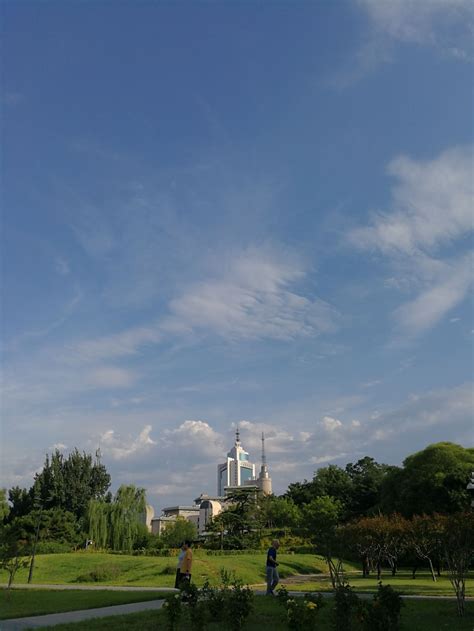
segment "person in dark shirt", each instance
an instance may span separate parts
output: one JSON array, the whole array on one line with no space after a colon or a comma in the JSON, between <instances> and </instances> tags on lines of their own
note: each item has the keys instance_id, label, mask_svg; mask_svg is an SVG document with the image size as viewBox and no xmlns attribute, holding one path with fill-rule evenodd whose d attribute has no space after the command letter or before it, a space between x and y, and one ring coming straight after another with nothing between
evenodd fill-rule
<instances>
[{"instance_id":1,"label":"person in dark shirt","mask_svg":"<svg viewBox=\"0 0 474 631\"><path fill-rule=\"evenodd\" d=\"M277 551L280 545L278 540L273 540L272 545L268 550L267 554L266 565L266 576L267 588L266 595L274 595L274 590L279 582L279 576L277 568L278 567L277 556Z\"/></svg>"}]
</instances>

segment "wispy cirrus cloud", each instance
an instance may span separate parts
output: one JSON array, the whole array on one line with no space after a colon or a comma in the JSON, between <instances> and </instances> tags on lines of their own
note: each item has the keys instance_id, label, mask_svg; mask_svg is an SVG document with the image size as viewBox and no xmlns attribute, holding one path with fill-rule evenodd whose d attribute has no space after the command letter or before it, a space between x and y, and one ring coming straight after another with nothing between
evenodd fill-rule
<instances>
[{"instance_id":1,"label":"wispy cirrus cloud","mask_svg":"<svg viewBox=\"0 0 474 631\"><path fill-rule=\"evenodd\" d=\"M151 323L112 334L76 343L69 348L77 358L86 361L120 358L137 354L147 346L157 344L171 336L181 336L195 333L219 336L228 340L261 340L265 339L288 340L334 332L340 324L340 315L332 305L317 297L307 297L293 287L307 276L304 267L293 257L285 257L250 249L220 262L222 269L205 279L185 287L168 303L168 315Z\"/></svg>"},{"instance_id":2,"label":"wispy cirrus cloud","mask_svg":"<svg viewBox=\"0 0 474 631\"><path fill-rule=\"evenodd\" d=\"M334 307L320 298L309 298L291 289L294 284L304 279L305 271L297 262L275 256L262 254L255 250L248 250L232 260L225 271L205 281L191 285L179 296L173 299L169 306L171 314L162 324L163 329L170 331L181 331L200 330L211 331L227 339L270 339L289 340L301 336L313 336L334 331L337 327L339 315Z\"/></svg>"},{"instance_id":3,"label":"wispy cirrus cloud","mask_svg":"<svg viewBox=\"0 0 474 631\"><path fill-rule=\"evenodd\" d=\"M474 60L473 40L472 35L474 28L474 8L471 0L355 0L355 4L366 16L368 21L366 35L358 50L351 57L351 61L332 78L331 83L335 88L346 88L372 73L383 64L391 62L396 58L396 45L414 45L431 48L440 55L470 62Z\"/></svg>"},{"instance_id":4,"label":"wispy cirrus cloud","mask_svg":"<svg viewBox=\"0 0 474 631\"><path fill-rule=\"evenodd\" d=\"M474 22L474 11L472 3L468 0L356 0L358 5L366 12L375 33L399 42L433 46L444 52L463 57L462 52L467 56L472 49L472 29Z\"/></svg>"},{"instance_id":5,"label":"wispy cirrus cloud","mask_svg":"<svg viewBox=\"0 0 474 631\"><path fill-rule=\"evenodd\" d=\"M473 226L472 206L474 193L474 183L472 175L473 163L473 147L456 147L445 151L432 160L420 161L407 156L400 156L389 162L387 173L398 181L392 189L392 208L387 212L378 212L374 214L369 225L350 232L350 239L358 247L377 250L387 254L413 254L430 251L463 236L472 230Z\"/></svg>"},{"instance_id":6,"label":"wispy cirrus cloud","mask_svg":"<svg viewBox=\"0 0 474 631\"><path fill-rule=\"evenodd\" d=\"M385 285L407 292L418 291L416 296L398 307L393 314L398 328L403 335L414 336L434 326L450 311L464 300L472 284L472 249L465 241L473 229L472 205L474 198L474 181L472 177L472 147L462 147L447 150L432 160L418 161L406 156L398 157L389 164L387 172L398 180L392 191L392 201L390 210L373 213L368 225L354 229L348 235L349 242L358 249L371 251L383 255L392 266L395 273Z\"/></svg>"}]
</instances>

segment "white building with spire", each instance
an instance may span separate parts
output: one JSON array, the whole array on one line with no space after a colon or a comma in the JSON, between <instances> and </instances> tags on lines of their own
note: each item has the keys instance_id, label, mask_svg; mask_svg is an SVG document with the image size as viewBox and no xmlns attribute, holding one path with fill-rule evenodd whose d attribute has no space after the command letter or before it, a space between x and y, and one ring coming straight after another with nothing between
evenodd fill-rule
<instances>
[{"instance_id":1,"label":"white building with spire","mask_svg":"<svg viewBox=\"0 0 474 631\"><path fill-rule=\"evenodd\" d=\"M237 428L234 447L228 453L226 462L218 465L217 470L218 475L217 484L217 493L219 497L224 497L228 491L237 487L247 487L251 486L267 495L272 494L272 484L266 461L264 435L262 432L262 459L259 477L256 477L256 465L250 462L249 453L243 449L240 440L240 432Z\"/></svg>"},{"instance_id":2,"label":"white building with spire","mask_svg":"<svg viewBox=\"0 0 474 631\"><path fill-rule=\"evenodd\" d=\"M247 485L251 481L255 482L255 464L251 463L249 459L249 453L244 450L240 442L240 433L237 427L235 442L233 448L228 452L226 462L217 466L217 495L223 497L225 494L225 489L231 487L238 487Z\"/></svg>"}]
</instances>

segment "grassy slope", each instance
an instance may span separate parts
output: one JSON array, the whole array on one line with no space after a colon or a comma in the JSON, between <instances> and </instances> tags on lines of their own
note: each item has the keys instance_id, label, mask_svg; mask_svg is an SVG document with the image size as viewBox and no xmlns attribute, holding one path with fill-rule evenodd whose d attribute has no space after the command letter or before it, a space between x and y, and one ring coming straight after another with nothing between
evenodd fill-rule
<instances>
[{"instance_id":1,"label":"grassy slope","mask_svg":"<svg viewBox=\"0 0 474 631\"><path fill-rule=\"evenodd\" d=\"M0 619L21 617L93 608L159 599L164 596L159 592L149 592L145 591L135 592L86 591L13 590L9 592L3 589L0 592Z\"/></svg>"},{"instance_id":2,"label":"grassy slope","mask_svg":"<svg viewBox=\"0 0 474 631\"><path fill-rule=\"evenodd\" d=\"M150 557L140 557L80 552L70 554L39 555L36 561L34 583L52 584L75 584L79 576L85 574L98 567L115 568L114 578L98 584L164 587L169 587L174 585L175 563L174 558ZM198 553L195 557L193 572L193 579L197 585L202 585L208 577L212 583L218 583L220 567L235 572L238 578L251 585L264 583L265 555L205 556ZM438 595L453 595L452 588L445 575L434 584L426 572L419 572L415 581L411 577L411 572L401 570L394 579L388 572L383 574L383 582L391 584L398 590L407 594ZM283 579L296 574L314 574L327 572L324 560L313 555L287 555L281 554L279 570ZM330 590L331 586L327 578L312 577L308 582L290 583L288 589L305 591ZM363 579L358 575L348 575L350 583L356 591L375 591L377 584L376 578ZM467 583L467 595L474 596L474 573ZM27 569L17 572L16 583L26 582ZM6 573L0 572L0 582L6 582ZM354 570L353 566L347 565L346 570Z\"/></svg>"},{"instance_id":3,"label":"grassy slope","mask_svg":"<svg viewBox=\"0 0 474 631\"><path fill-rule=\"evenodd\" d=\"M445 630L470 631L474 628L474 607L472 603L468 603L467 612L465 619L457 619L454 602L440 602L418 601L406 603L403 609L401 631L441 631ZM149 612L91 620L75 624L54 626L54 631L108 631L112 629L116 631L154 631L166 628L166 619L164 611ZM255 602L255 611L245 624L246 631L259 631L270 628L274 631L287 631L284 612L275 601L264 597L256 597ZM330 631L332 602L320 611L318 619L320 631ZM227 628L224 624L208 624L209 631L214 631ZM189 623L185 620L178 631L189 631ZM53 631L53 627L43 629Z\"/></svg>"},{"instance_id":4,"label":"grassy slope","mask_svg":"<svg viewBox=\"0 0 474 631\"><path fill-rule=\"evenodd\" d=\"M100 584L164 587L173 586L176 562L174 558L146 557L79 552L66 554L42 555L37 556L33 583L46 584L76 583L78 577L98 567L112 567L116 570L114 579L105 581ZM202 556L196 553L193 569L193 579L197 585L202 585L207 577L213 582L218 581L220 568L235 572L237 577L250 584L263 583L265 579L265 554L260 555L216 556ZM313 555L289 555L281 554L280 559L280 568L282 577L293 575L326 572L325 561ZM27 570L18 570L15 580L16 583L26 582ZM6 582L7 574L0 571L0 580Z\"/></svg>"},{"instance_id":5,"label":"grassy slope","mask_svg":"<svg viewBox=\"0 0 474 631\"><path fill-rule=\"evenodd\" d=\"M382 583L389 584L402 594L417 594L427 596L439 596L443 595L454 596L454 591L446 574L436 580L436 582L432 582L431 575L427 572L418 572L416 580L411 578L411 571L400 570L394 578L388 571L382 575ZM321 578L314 580L301 582L296 584L290 583L286 585L287 589L298 591L327 591L332 589L328 578ZM348 575L348 581L356 592L372 592L376 591L378 582L375 575L365 580L361 575ZM466 596L474 596L474 572L470 572L470 579L466 582Z\"/></svg>"}]
</instances>

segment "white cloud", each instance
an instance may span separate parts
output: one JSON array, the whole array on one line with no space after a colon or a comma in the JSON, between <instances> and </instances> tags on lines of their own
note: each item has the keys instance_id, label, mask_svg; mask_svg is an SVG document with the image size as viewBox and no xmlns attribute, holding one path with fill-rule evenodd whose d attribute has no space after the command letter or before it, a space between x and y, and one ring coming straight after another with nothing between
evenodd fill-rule
<instances>
[{"instance_id":1,"label":"white cloud","mask_svg":"<svg viewBox=\"0 0 474 631\"><path fill-rule=\"evenodd\" d=\"M395 310L394 315L399 330L409 337L416 335L433 326L448 312L462 302L472 285L472 264L471 255L462 253L467 244L459 243L473 232L474 179L472 175L472 147L449 149L432 160L420 161L404 156L396 159L390 163L388 172L398 180L392 191L391 210L374 213L369 225L352 230L348 236L350 243L359 249L376 251L385 256L394 267L397 274L384 282L386 286L404 291L417 290L419 294ZM457 255L450 254L457 246ZM449 259L445 253L451 248Z\"/></svg>"},{"instance_id":2,"label":"white cloud","mask_svg":"<svg viewBox=\"0 0 474 631\"><path fill-rule=\"evenodd\" d=\"M222 438L207 422L199 420L187 420L174 430L164 430L162 439L167 446L178 450L183 449L187 451L191 450L195 456L202 455L209 457L218 457L222 452L224 448L224 444Z\"/></svg>"},{"instance_id":3,"label":"white cloud","mask_svg":"<svg viewBox=\"0 0 474 631\"><path fill-rule=\"evenodd\" d=\"M472 33L472 29L474 14L472 1L468 0L357 0L358 4L366 11L376 33L400 42L437 46L449 52L451 50L457 56L462 56L461 49L462 44L469 44L466 36ZM451 37L456 38L460 47L455 47L455 41L450 41Z\"/></svg>"},{"instance_id":4,"label":"white cloud","mask_svg":"<svg viewBox=\"0 0 474 631\"><path fill-rule=\"evenodd\" d=\"M162 337L156 327L152 326L144 326L142 327L136 327L114 334L95 339L83 341L71 346L71 351L81 359L88 361L117 358L133 355L138 353L140 348L149 344L155 344L159 342Z\"/></svg>"},{"instance_id":5,"label":"white cloud","mask_svg":"<svg viewBox=\"0 0 474 631\"><path fill-rule=\"evenodd\" d=\"M411 396L407 402L397 408L383 412L379 412L372 418L372 431L376 441L384 440L389 444L393 437L403 435L407 441L410 435L420 437L426 442L428 435L431 442L438 440L446 440L446 433L448 429L451 439L460 442L469 442L469 435L472 439L472 414L474 406L474 384L468 383L450 389L445 388Z\"/></svg>"},{"instance_id":6,"label":"white cloud","mask_svg":"<svg viewBox=\"0 0 474 631\"><path fill-rule=\"evenodd\" d=\"M449 266L446 274L427 289L419 294L415 299L400 306L395 312L395 318L402 329L415 335L437 324L444 315L454 308L464 299L473 283L472 268L472 259L470 255Z\"/></svg>"},{"instance_id":7,"label":"white cloud","mask_svg":"<svg viewBox=\"0 0 474 631\"><path fill-rule=\"evenodd\" d=\"M248 251L233 260L225 270L214 278L191 286L180 296L170 302L171 315L162 325L164 329L171 331L183 331L202 330L215 333L227 339L262 339L266 338L288 340L301 336L314 336L324 332L334 331L337 325L338 315L333 307L319 298L309 299L290 290L290 285L304 278L304 271L294 262L260 254L254 251Z\"/></svg>"},{"instance_id":8,"label":"white cloud","mask_svg":"<svg viewBox=\"0 0 474 631\"><path fill-rule=\"evenodd\" d=\"M360 47L352 54L350 63L333 77L330 83L337 88L345 88L373 72L383 64L394 61L397 45L414 45L428 47L441 55L466 62L474 59L472 34L474 27L474 6L471 0L354 0L368 18L368 28Z\"/></svg>"},{"instance_id":9,"label":"white cloud","mask_svg":"<svg viewBox=\"0 0 474 631\"><path fill-rule=\"evenodd\" d=\"M135 440L130 441L130 437L124 438L118 437L113 429L108 430L100 436L100 446L102 451L105 456L110 455L113 459L118 460L126 459L133 455L144 452L157 443L149 437L152 430L152 425L146 425Z\"/></svg>"},{"instance_id":10,"label":"white cloud","mask_svg":"<svg viewBox=\"0 0 474 631\"><path fill-rule=\"evenodd\" d=\"M67 449L67 445L59 442L52 445L52 449L55 450L64 451Z\"/></svg>"},{"instance_id":11,"label":"white cloud","mask_svg":"<svg viewBox=\"0 0 474 631\"><path fill-rule=\"evenodd\" d=\"M474 180L472 176L473 160L472 147L449 149L435 159L426 161L418 161L406 156L401 156L389 163L388 173L399 181L392 190L392 209L388 212L380 212L375 214L369 226L356 229L349 234L353 244L361 248L368 248L391 254L412 254L429 251L438 246L448 244L473 230L472 206L474 195Z\"/></svg>"},{"instance_id":12,"label":"white cloud","mask_svg":"<svg viewBox=\"0 0 474 631\"><path fill-rule=\"evenodd\" d=\"M321 428L327 432L334 432L342 428L343 424L339 419L334 418L330 416L324 416L320 423Z\"/></svg>"},{"instance_id":13,"label":"white cloud","mask_svg":"<svg viewBox=\"0 0 474 631\"><path fill-rule=\"evenodd\" d=\"M88 372L87 382L91 387L98 388L119 388L131 386L135 382L136 378L135 374L130 370L113 366L103 366L92 370L89 374Z\"/></svg>"}]
</instances>

